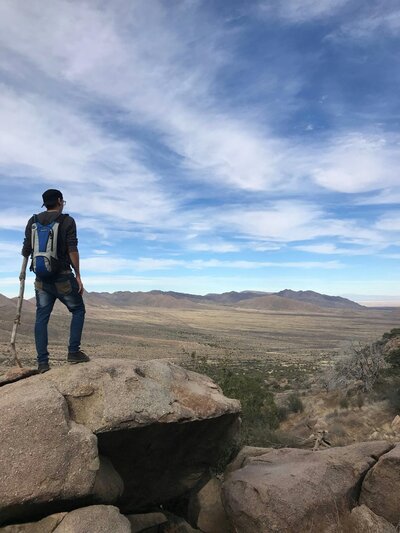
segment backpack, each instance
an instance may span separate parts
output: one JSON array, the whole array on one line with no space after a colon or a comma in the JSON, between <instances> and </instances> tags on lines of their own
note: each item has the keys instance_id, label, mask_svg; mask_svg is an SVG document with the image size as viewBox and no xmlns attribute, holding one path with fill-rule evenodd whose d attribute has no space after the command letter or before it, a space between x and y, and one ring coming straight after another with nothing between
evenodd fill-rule
<instances>
[{"instance_id":1,"label":"backpack","mask_svg":"<svg viewBox=\"0 0 400 533\"><path fill-rule=\"evenodd\" d=\"M31 256L32 260L30 268L39 278L46 278L55 275L60 269L60 265L57 252L58 246L58 238L60 227L67 215L60 214L54 221L47 225L41 224L38 220L37 215L34 215L31 234L32 254Z\"/></svg>"}]
</instances>

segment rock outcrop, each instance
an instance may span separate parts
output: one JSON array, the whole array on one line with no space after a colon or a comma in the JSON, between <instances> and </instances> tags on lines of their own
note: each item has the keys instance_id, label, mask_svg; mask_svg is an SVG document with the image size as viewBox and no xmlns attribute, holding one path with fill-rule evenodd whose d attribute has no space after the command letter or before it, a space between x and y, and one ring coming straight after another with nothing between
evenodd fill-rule
<instances>
[{"instance_id":1,"label":"rock outcrop","mask_svg":"<svg viewBox=\"0 0 400 533\"><path fill-rule=\"evenodd\" d=\"M348 533L396 533L396 528L382 517L375 514L365 505L361 505L354 508L351 513L347 527Z\"/></svg>"},{"instance_id":2,"label":"rock outcrop","mask_svg":"<svg viewBox=\"0 0 400 533\"><path fill-rule=\"evenodd\" d=\"M99 503L115 504L126 514L148 509L178 497L193 487L219 459L221 453L236 433L240 406L238 401L225 398L219 388L208 378L163 361L134 362L130 361L98 360L87 364L61 367L50 372L0 387L0 524L37 519L50 514Z\"/></svg>"},{"instance_id":3,"label":"rock outcrop","mask_svg":"<svg viewBox=\"0 0 400 533\"><path fill-rule=\"evenodd\" d=\"M331 533L393 533L400 520L400 447L387 442L370 442L313 452L309 450L244 447L226 469L224 476L211 477L210 473L232 447L238 430L240 406L238 401L226 398L218 387L208 378L164 361L144 362L100 360L81 365L64 367L0 386L0 533L157 533L232 533L298 533L316 531Z\"/></svg>"},{"instance_id":4,"label":"rock outcrop","mask_svg":"<svg viewBox=\"0 0 400 533\"><path fill-rule=\"evenodd\" d=\"M227 475L223 488L223 499L225 508L237 532L256 533L270 532L291 533L314 531L338 532L342 530L341 520L347 517L357 502L363 476L373 466L380 456L391 449L391 445L386 442L369 442L315 452L297 449L266 449L264 454L256 456L242 457L237 470L232 471Z\"/></svg>"},{"instance_id":5,"label":"rock outcrop","mask_svg":"<svg viewBox=\"0 0 400 533\"><path fill-rule=\"evenodd\" d=\"M400 490L400 445L398 445L388 453L382 456L374 467L370 470L366 476L362 486L360 501L366 505L374 512L378 514L396 526L400 521L400 500L399 496Z\"/></svg>"}]
</instances>

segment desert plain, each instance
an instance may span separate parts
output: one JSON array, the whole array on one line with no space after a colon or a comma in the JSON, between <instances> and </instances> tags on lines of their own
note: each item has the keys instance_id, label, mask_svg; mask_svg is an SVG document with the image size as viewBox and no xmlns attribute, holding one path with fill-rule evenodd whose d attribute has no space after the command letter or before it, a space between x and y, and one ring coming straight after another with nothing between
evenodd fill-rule
<instances>
[{"instance_id":1,"label":"desert plain","mask_svg":"<svg viewBox=\"0 0 400 533\"><path fill-rule=\"evenodd\" d=\"M178 362L194 356L206 357L211 360L223 358L233 363L244 362L265 365L283 366L282 370L291 366L307 367L310 371L335 359L350 343L374 341L387 331L400 325L400 308L372 308L342 309L328 308L317 310L281 310L242 308L234 304L228 305L195 303L190 307L182 304L148 305L97 305L89 293L86 297L87 311L82 347L91 357L101 357L142 359L166 358ZM70 316L65 307L57 302L49 324L49 343L50 359L54 365L63 364L66 354ZM18 331L17 350L25 364L35 365L35 354L33 328L36 304L32 301L24 301L21 324ZM15 301L2 297L0 304L0 363L9 366L8 345L15 313Z\"/></svg>"}]
</instances>

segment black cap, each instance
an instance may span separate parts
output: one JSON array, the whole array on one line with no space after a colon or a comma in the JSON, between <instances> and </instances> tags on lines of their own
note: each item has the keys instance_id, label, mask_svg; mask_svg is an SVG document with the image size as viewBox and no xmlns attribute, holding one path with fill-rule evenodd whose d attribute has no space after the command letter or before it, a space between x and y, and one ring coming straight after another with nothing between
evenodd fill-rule
<instances>
[{"instance_id":1,"label":"black cap","mask_svg":"<svg viewBox=\"0 0 400 533\"><path fill-rule=\"evenodd\" d=\"M62 195L61 191L54 189L50 189L45 191L42 195L43 200L43 204L42 207L46 205L47 204L52 204L56 202L58 198L63 199L63 195Z\"/></svg>"}]
</instances>

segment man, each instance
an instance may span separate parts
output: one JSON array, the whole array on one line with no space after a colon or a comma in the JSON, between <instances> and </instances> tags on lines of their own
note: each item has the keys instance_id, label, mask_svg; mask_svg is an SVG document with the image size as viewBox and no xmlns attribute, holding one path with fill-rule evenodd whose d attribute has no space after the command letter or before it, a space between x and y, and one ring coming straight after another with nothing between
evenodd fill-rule
<instances>
[{"instance_id":1,"label":"man","mask_svg":"<svg viewBox=\"0 0 400 533\"><path fill-rule=\"evenodd\" d=\"M32 243L32 226L36 221L45 226L54 222L58 222L57 252L58 258L58 265L56 273L42 278L36 275L35 285L36 305L35 338L38 366L38 371L42 373L49 370L48 334L48 322L55 302L58 298L68 309L72 314L67 361L71 363L78 363L90 361L88 356L80 350L80 346L85 314L85 308L82 296L84 290L80 274L78 244L75 220L68 215L62 213L65 203L62 193L55 189L49 189L42 194L43 204L47 210L30 218L26 227L22 253L23 257L29 257L34 252L34 243ZM75 277L71 269L71 265L75 272Z\"/></svg>"}]
</instances>

